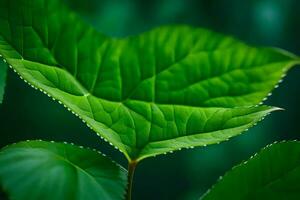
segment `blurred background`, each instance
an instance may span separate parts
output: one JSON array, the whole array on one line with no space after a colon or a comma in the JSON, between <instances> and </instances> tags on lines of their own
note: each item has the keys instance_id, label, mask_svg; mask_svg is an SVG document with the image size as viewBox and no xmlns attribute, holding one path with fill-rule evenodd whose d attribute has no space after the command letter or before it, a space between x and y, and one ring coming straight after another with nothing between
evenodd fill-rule
<instances>
[{"instance_id":1,"label":"blurred background","mask_svg":"<svg viewBox=\"0 0 300 200\"><path fill-rule=\"evenodd\" d=\"M232 35L251 44L273 46L280 47L300 55L300 0L294 0L157 0L65 0L75 10L87 21L92 24L100 31L112 36L121 37L139 33L164 24L185 24L204 27L223 33ZM220 144L191 150L185 150L162 156L145 160L137 167L134 186L134 199L151 200L155 199L164 200L193 200L197 199L216 182L218 178L235 165L248 158L267 144L280 140L300 139L300 88L300 70L299 66L290 71L284 81L268 100L266 104L282 107L285 111L275 113L268 117L261 123L242 135ZM80 145L90 146L100 150L119 162L126 167L126 162L122 154L100 139L78 119L60 105L22 82L16 74L9 70L4 101L0 108L0 147L15 142L28 139L38 139L73 142Z\"/></svg>"}]
</instances>

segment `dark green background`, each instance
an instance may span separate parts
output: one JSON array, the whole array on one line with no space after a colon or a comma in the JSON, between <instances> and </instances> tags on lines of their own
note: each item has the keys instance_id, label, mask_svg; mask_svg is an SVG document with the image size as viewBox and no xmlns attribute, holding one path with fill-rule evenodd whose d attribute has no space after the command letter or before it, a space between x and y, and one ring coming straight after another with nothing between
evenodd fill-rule
<instances>
[{"instance_id":1,"label":"dark green background","mask_svg":"<svg viewBox=\"0 0 300 200\"><path fill-rule=\"evenodd\" d=\"M218 32L232 35L249 43L259 45L278 46L300 55L300 0L251 0L247 1L235 0L118 0L69 0L69 5L75 10L87 21L92 24L100 31L116 37L120 37L139 33L163 24L187 24L209 28ZM208 189L222 175L233 166L244 160L264 146L277 140L300 139L300 120L299 116L300 102L299 86L300 82L300 70L299 66L290 71L284 81L268 100L267 104L281 107L287 110L275 113L268 117L260 124L244 134L222 144L182 151L145 160L137 168L134 187L134 199L152 200L157 199L165 200L170 199L196 199ZM0 146L27 139L41 139L73 142L77 144L94 147L102 151L125 166L126 162L122 154L101 140L78 119L58 104L39 92L32 89L24 83L10 70L8 76L7 89L3 105L0 108Z\"/></svg>"}]
</instances>

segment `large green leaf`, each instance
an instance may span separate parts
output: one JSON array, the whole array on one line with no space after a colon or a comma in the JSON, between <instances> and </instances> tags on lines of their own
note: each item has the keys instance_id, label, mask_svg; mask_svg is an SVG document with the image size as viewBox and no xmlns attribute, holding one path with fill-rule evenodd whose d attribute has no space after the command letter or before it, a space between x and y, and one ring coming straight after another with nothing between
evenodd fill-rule
<instances>
[{"instance_id":1,"label":"large green leaf","mask_svg":"<svg viewBox=\"0 0 300 200\"><path fill-rule=\"evenodd\" d=\"M298 200L300 196L300 142L294 141L289 142L282 142L268 146L259 153L245 162L235 167L230 171L210 190L201 198L204 200L221 200L225 199L236 200L264 200L268 199L277 200Z\"/></svg>"},{"instance_id":2,"label":"large green leaf","mask_svg":"<svg viewBox=\"0 0 300 200\"><path fill-rule=\"evenodd\" d=\"M0 184L7 193L10 199L19 200L103 200L112 200L123 199L125 193L126 183L126 171L121 167L112 162L110 159L95 151L75 146L70 144L54 143L38 141L28 141L8 146L0 151Z\"/></svg>"},{"instance_id":3,"label":"large green leaf","mask_svg":"<svg viewBox=\"0 0 300 200\"><path fill-rule=\"evenodd\" d=\"M7 67L0 59L0 104L2 103L5 90L6 80L7 71Z\"/></svg>"},{"instance_id":4,"label":"large green leaf","mask_svg":"<svg viewBox=\"0 0 300 200\"><path fill-rule=\"evenodd\" d=\"M0 53L17 73L32 85L62 103L102 137L121 150L129 160L143 158L186 147L199 146L220 142L240 133L252 125L272 109L265 107L258 108L246 107L259 104L271 91L289 68L299 61L296 57L280 50L267 48L254 48L228 37L203 29L180 26L161 27L140 35L123 39L109 38L97 32L78 18L57 0L0 0Z\"/></svg>"}]
</instances>

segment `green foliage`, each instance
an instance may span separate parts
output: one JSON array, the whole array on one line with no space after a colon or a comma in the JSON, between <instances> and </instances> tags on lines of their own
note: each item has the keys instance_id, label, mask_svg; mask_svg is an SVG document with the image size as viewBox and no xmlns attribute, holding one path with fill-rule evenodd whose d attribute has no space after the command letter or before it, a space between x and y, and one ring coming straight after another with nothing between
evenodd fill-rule
<instances>
[{"instance_id":1,"label":"green foliage","mask_svg":"<svg viewBox=\"0 0 300 200\"><path fill-rule=\"evenodd\" d=\"M79 18L58 0L0 0L0 56L27 83L56 100L77 116L100 136L124 153L129 162L128 199L131 199L131 185L135 167L141 159L177 150L219 143L239 134L251 127L271 112L279 109L261 104L277 85L288 70L293 66L300 63L299 57L275 48L253 47L233 38L204 29L181 26L164 26L139 35L122 39L112 38L99 33ZM0 183L12 199L56 199L120 199L124 197L126 182L126 171L98 152L68 144L53 143L38 141L28 141L9 146L0 151ZM210 191L202 199L296 199L300 190L298 186L300 147L298 142L288 142L270 146L243 164L233 169ZM6 69L0 65L0 104L4 91Z\"/></svg>"},{"instance_id":2,"label":"green foliage","mask_svg":"<svg viewBox=\"0 0 300 200\"><path fill-rule=\"evenodd\" d=\"M251 200L255 199L260 200L271 199L275 200L284 199L294 200L299 199L300 193L300 186L299 182L300 176L300 142L293 141L289 142L283 142L270 145L265 148L259 153L252 157L247 161L235 167L230 171L209 191L201 198L204 200L217 200L222 199L241 200Z\"/></svg>"},{"instance_id":3,"label":"green foliage","mask_svg":"<svg viewBox=\"0 0 300 200\"><path fill-rule=\"evenodd\" d=\"M0 61L0 104L2 103L4 95L6 82L7 68L7 66Z\"/></svg>"},{"instance_id":4,"label":"green foliage","mask_svg":"<svg viewBox=\"0 0 300 200\"><path fill-rule=\"evenodd\" d=\"M220 142L240 133L254 124L262 117L273 109L265 107L249 107L260 103L270 92L288 69L298 61L296 57L277 49L251 47L237 40L207 30L182 26L162 27L140 35L123 39L110 38L98 33L90 26L84 23L57 0L0 0L0 53L19 75L35 87L62 103L102 137L121 150L129 160L140 160L147 157L183 148L206 145Z\"/></svg>"},{"instance_id":5,"label":"green foliage","mask_svg":"<svg viewBox=\"0 0 300 200\"><path fill-rule=\"evenodd\" d=\"M0 153L0 182L10 198L16 200L64 200L66 199L89 200L101 199L106 200L113 200L120 199L124 196L126 183L126 173L124 169L111 161L110 159L95 151L68 144L44 142L40 141L29 141L11 145L3 149Z\"/></svg>"}]
</instances>

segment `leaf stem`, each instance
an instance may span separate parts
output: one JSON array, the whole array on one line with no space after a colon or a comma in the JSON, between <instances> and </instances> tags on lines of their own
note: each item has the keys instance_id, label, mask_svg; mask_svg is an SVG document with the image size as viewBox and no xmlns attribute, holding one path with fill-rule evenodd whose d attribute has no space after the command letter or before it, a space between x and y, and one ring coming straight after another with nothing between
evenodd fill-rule
<instances>
[{"instance_id":1,"label":"leaf stem","mask_svg":"<svg viewBox=\"0 0 300 200\"><path fill-rule=\"evenodd\" d=\"M130 161L128 164L128 185L126 197L126 200L131 200L132 198L132 193L133 183L134 173L137 165L137 161L133 160L134 161Z\"/></svg>"}]
</instances>

